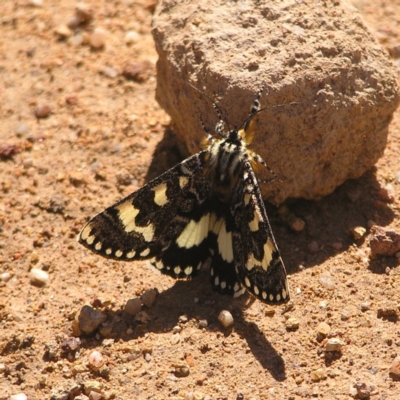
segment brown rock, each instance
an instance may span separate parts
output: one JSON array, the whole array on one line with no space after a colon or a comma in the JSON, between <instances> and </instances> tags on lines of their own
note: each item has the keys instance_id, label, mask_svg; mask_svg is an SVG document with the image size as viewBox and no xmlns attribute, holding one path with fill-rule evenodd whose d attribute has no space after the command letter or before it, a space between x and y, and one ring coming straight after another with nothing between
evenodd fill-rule
<instances>
[{"instance_id":1,"label":"brown rock","mask_svg":"<svg viewBox=\"0 0 400 400\"><path fill-rule=\"evenodd\" d=\"M167 0L158 4L153 21L153 34L159 56L157 67L157 100L170 115L181 144L181 152L194 153L200 150L200 144L205 136L197 113L202 112L205 126L211 131L218 120L209 99L189 86L189 82L217 101L231 128L242 126L258 90L265 85L260 105L266 109L259 114L256 123L257 131L253 147L281 179L261 187L264 198L278 204L291 197L313 199L330 193L347 179L359 177L381 157L387 141L388 124L399 102L398 84L387 55L368 30L357 11L346 2L324 2L313 8L306 2L299 2L288 11L285 3L270 1L241 3L234 6L228 2L200 3L194 0L186 2ZM267 172L260 179L270 177Z\"/></svg>"},{"instance_id":2,"label":"brown rock","mask_svg":"<svg viewBox=\"0 0 400 400\"><path fill-rule=\"evenodd\" d=\"M400 233L395 231L386 229L382 227L376 225L371 228L371 232L369 236L369 243L371 250L371 257L374 257L378 255L393 256L400 251Z\"/></svg>"}]
</instances>

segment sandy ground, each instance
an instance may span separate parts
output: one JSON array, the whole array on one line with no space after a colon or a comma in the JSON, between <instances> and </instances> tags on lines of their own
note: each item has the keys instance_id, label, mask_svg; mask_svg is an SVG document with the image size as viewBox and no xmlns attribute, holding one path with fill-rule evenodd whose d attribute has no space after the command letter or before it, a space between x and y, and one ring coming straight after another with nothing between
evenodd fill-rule
<instances>
[{"instance_id":1,"label":"sandy ground","mask_svg":"<svg viewBox=\"0 0 400 400\"><path fill-rule=\"evenodd\" d=\"M271 223L289 273L293 304L272 308L257 301L249 305L245 298L235 299L213 292L206 271L190 283L155 274L147 262L121 263L98 258L77 243L75 237L87 219L180 160L168 129L169 118L154 100L156 54L150 32L153 0L87 1L93 7L93 19L87 28L78 27L72 34L64 27L74 15L76 2L47 0L19 1L3 0L0 4L0 73L1 79L0 136L0 399L9 399L11 395L24 394L30 399L88 399L82 392L94 399L295 399L303 397L326 399L348 399L359 390L358 398L400 399L400 382L388 372L396 356L400 354L400 304L399 257L369 258L367 234L372 222L400 233L400 157L400 110L394 116L385 155L374 168L359 179L347 182L320 202L300 201L287 205L292 213L305 221L306 228L298 234L290 229L273 207L268 207ZM400 1L355 1L382 45L390 51L400 72ZM80 336L80 344L70 339L74 316L86 303L96 307L107 320L94 333ZM126 303L154 287L160 292L154 303L134 317L123 311ZM45 285L32 285L30 275L32 267L47 271L49 278ZM224 330L217 318L221 310L229 310L234 318L234 326ZM337 339L341 351L326 352L328 340ZM365 227L367 233L358 239L354 237L356 227ZM86 42L91 39L95 45L105 39L105 47L96 50Z\"/></svg>"}]
</instances>

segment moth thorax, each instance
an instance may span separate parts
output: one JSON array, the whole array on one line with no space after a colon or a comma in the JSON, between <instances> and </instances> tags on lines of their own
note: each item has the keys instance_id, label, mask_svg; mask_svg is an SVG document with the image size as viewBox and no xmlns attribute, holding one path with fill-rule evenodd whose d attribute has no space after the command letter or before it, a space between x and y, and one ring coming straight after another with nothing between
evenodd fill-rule
<instances>
[{"instance_id":1,"label":"moth thorax","mask_svg":"<svg viewBox=\"0 0 400 400\"><path fill-rule=\"evenodd\" d=\"M210 172L212 183L213 194L222 202L228 202L231 198L232 192L238 183L238 181L243 169L243 162L246 155L246 149L242 141L234 141L226 139L214 144L211 149L210 166Z\"/></svg>"}]
</instances>

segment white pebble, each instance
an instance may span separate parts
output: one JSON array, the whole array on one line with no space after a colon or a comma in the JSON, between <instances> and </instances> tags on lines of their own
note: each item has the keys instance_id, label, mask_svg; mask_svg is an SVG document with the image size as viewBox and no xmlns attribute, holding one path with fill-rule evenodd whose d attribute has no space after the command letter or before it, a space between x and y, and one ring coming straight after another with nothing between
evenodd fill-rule
<instances>
[{"instance_id":1,"label":"white pebble","mask_svg":"<svg viewBox=\"0 0 400 400\"><path fill-rule=\"evenodd\" d=\"M4 282L8 282L11 278L12 276L10 272L5 272L0 275L0 280Z\"/></svg>"},{"instance_id":2,"label":"white pebble","mask_svg":"<svg viewBox=\"0 0 400 400\"><path fill-rule=\"evenodd\" d=\"M29 398L23 393L18 393L20 394L11 395L9 399L10 400L26 400Z\"/></svg>"},{"instance_id":3,"label":"white pebble","mask_svg":"<svg viewBox=\"0 0 400 400\"><path fill-rule=\"evenodd\" d=\"M218 321L226 328L232 325L234 321L232 314L228 311L226 310L222 310L224 311L221 311L218 317Z\"/></svg>"},{"instance_id":4,"label":"white pebble","mask_svg":"<svg viewBox=\"0 0 400 400\"><path fill-rule=\"evenodd\" d=\"M31 284L38 285L46 285L46 284L48 280L49 276L47 272L37 268L32 268L30 272L30 280Z\"/></svg>"},{"instance_id":5,"label":"white pebble","mask_svg":"<svg viewBox=\"0 0 400 400\"><path fill-rule=\"evenodd\" d=\"M328 273L324 273L319 277L319 281L321 285L327 289L332 290L335 288L335 282L332 276Z\"/></svg>"},{"instance_id":6,"label":"white pebble","mask_svg":"<svg viewBox=\"0 0 400 400\"><path fill-rule=\"evenodd\" d=\"M105 45L106 33L103 29L99 28L96 28L90 36L89 42L90 46L96 49L102 48Z\"/></svg>"},{"instance_id":7,"label":"white pebble","mask_svg":"<svg viewBox=\"0 0 400 400\"><path fill-rule=\"evenodd\" d=\"M125 39L124 37L125 43L129 44L136 43L139 41L140 37L140 35L135 31L128 31L125 35Z\"/></svg>"},{"instance_id":8,"label":"white pebble","mask_svg":"<svg viewBox=\"0 0 400 400\"><path fill-rule=\"evenodd\" d=\"M105 361L103 356L100 352L95 350L96 351L92 351L88 358L89 360L89 364L96 368L100 368L104 365Z\"/></svg>"}]
</instances>

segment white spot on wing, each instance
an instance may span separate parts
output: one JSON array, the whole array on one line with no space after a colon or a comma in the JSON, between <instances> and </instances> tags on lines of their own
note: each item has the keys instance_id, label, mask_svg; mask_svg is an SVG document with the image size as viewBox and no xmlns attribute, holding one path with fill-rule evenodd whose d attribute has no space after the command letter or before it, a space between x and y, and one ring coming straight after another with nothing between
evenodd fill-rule
<instances>
[{"instance_id":1,"label":"white spot on wing","mask_svg":"<svg viewBox=\"0 0 400 400\"><path fill-rule=\"evenodd\" d=\"M134 257L135 255L135 251L131 251L127 253L126 255L127 259L128 257L129 259Z\"/></svg>"},{"instance_id":2,"label":"white spot on wing","mask_svg":"<svg viewBox=\"0 0 400 400\"><path fill-rule=\"evenodd\" d=\"M111 248L107 248L105 252L108 256L109 255L112 253L112 249Z\"/></svg>"},{"instance_id":3,"label":"white spot on wing","mask_svg":"<svg viewBox=\"0 0 400 400\"><path fill-rule=\"evenodd\" d=\"M210 214L208 213L203 216L198 222L192 220L188 223L179 236L176 241L177 245L182 248L191 248L194 246L198 246L208 236L209 226L209 222Z\"/></svg>"},{"instance_id":4,"label":"white spot on wing","mask_svg":"<svg viewBox=\"0 0 400 400\"><path fill-rule=\"evenodd\" d=\"M182 271L180 267L175 267L174 269L174 273L177 275L179 275Z\"/></svg>"},{"instance_id":5,"label":"white spot on wing","mask_svg":"<svg viewBox=\"0 0 400 400\"><path fill-rule=\"evenodd\" d=\"M247 278L249 277L245 277L245 284L247 287L251 287L251 283L249 279Z\"/></svg>"},{"instance_id":6,"label":"white spot on wing","mask_svg":"<svg viewBox=\"0 0 400 400\"><path fill-rule=\"evenodd\" d=\"M193 267L189 266L187 267L186 267L184 271L187 276L188 274L188 276L192 274L193 270Z\"/></svg>"},{"instance_id":7,"label":"white spot on wing","mask_svg":"<svg viewBox=\"0 0 400 400\"><path fill-rule=\"evenodd\" d=\"M95 236L93 235L91 235L87 237L86 241L88 245L92 245L93 244L95 240Z\"/></svg>"},{"instance_id":8,"label":"white spot on wing","mask_svg":"<svg viewBox=\"0 0 400 400\"><path fill-rule=\"evenodd\" d=\"M101 250L102 246L102 243L101 242L97 242L95 246L94 246L97 251Z\"/></svg>"},{"instance_id":9,"label":"white spot on wing","mask_svg":"<svg viewBox=\"0 0 400 400\"><path fill-rule=\"evenodd\" d=\"M142 257L145 257L149 255L150 253L150 249L148 248L144 250L140 253L141 258Z\"/></svg>"},{"instance_id":10,"label":"white spot on wing","mask_svg":"<svg viewBox=\"0 0 400 400\"><path fill-rule=\"evenodd\" d=\"M127 233L132 232L136 232L143 235L144 240L148 242L152 241L154 234L154 228L152 224L148 224L147 226L137 226L135 222L135 217L139 214L140 210L136 208L132 205L131 201L128 200L116 206L119 212L119 217Z\"/></svg>"},{"instance_id":11,"label":"white spot on wing","mask_svg":"<svg viewBox=\"0 0 400 400\"><path fill-rule=\"evenodd\" d=\"M124 254L123 253L121 250L118 250L115 252L115 256L119 258L120 257Z\"/></svg>"}]
</instances>

